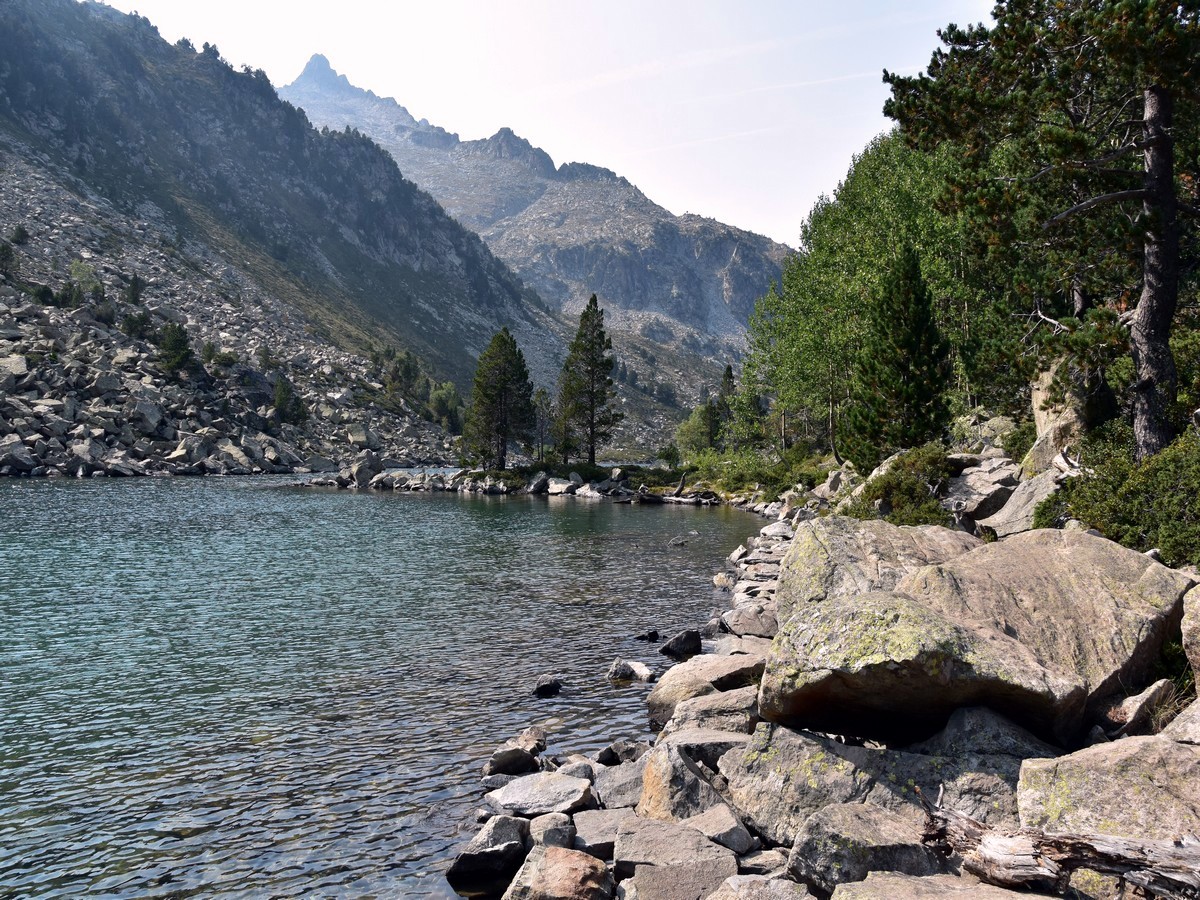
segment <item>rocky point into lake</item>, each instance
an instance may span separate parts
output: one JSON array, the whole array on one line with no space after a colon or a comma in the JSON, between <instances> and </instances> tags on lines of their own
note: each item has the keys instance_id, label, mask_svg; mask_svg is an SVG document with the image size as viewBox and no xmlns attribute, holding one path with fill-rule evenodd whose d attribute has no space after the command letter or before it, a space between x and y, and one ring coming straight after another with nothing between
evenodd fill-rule
<instances>
[{"instance_id":1,"label":"rocky point into lake","mask_svg":"<svg viewBox=\"0 0 1200 900\"><path fill-rule=\"evenodd\" d=\"M1007 536L990 544L961 530L845 518L835 511L862 483L850 470L838 470L815 492L791 492L764 512L777 519L729 557L730 570L713 578L730 603L703 627L704 649L663 672L647 699L649 718L662 729L652 744L621 739L592 757L555 757L521 737L498 748L488 769L484 827L448 872L455 888L509 898L838 898L1019 897L1029 890L1087 898L1117 897L1123 882L1162 897L1195 897L1200 887L1200 756L1196 702L1174 718L1172 685L1157 679L1165 645L1181 639L1194 668L1200 656L1200 589L1196 572L1173 569L1085 530L1033 530L1022 491L1015 465L996 452L960 458L946 504L960 512L962 503L1012 523ZM495 765L523 747L518 767L497 776Z\"/></svg>"}]
</instances>

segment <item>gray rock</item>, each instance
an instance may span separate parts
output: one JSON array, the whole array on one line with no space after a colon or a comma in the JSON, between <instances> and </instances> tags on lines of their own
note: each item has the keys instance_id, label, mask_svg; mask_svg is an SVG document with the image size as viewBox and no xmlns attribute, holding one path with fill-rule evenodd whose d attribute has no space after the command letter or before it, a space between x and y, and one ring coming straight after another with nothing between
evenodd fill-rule
<instances>
[{"instance_id":1,"label":"gray rock","mask_svg":"<svg viewBox=\"0 0 1200 900\"><path fill-rule=\"evenodd\" d=\"M597 753L597 762L606 766L612 766L624 762L634 761L649 751L651 745L642 741L633 741L621 739L612 743Z\"/></svg>"},{"instance_id":2,"label":"gray rock","mask_svg":"<svg viewBox=\"0 0 1200 900\"><path fill-rule=\"evenodd\" d=\"M536 817L529 822L529 831L531 840L534 846L551 846L569 848L573 847L575 835L575 827L570 817L563 813L550 813L545 815Z\"/></svg>"},{"instance_id":3,"label":"gray rock","mask_svg":"<svg viewBox=\"0 0 1200 900\"><path fill-rule=\"evenodd\" d=\"M1117 700L1100 711L1107 736L1112 737L1145 734L1150 732L1153 717L1158 711L1175 698L1176 690L1174 683L1167 679L1160 679L1137 694Z\"/></svg>"},{"instance_id":4,"label":"gray rock","mask_svg":"<svg viewBox=\"0 0 1200 900\"><path fill-rule=\"evenodd\" d=\"M737 874L736 858L732 851L709 840L698 830L682 825L631 817L620 823L614 849L614 868L619 879L634 876L649 867L668 879L659 886L667 887L672 878L676 880L679 888L693 893L670 893L670 897L679 896L702 897L713 891L727 878ZM658 893L648 893L643 896L656 897Z\"/></svg>"},{"instance_id":5,"label":"gray rock","mask_svg":"<svg viewBox=\"0 0 1200 900\"><path fill-rule=\"evenodd\" d=\"M774 604L753 603L741 606L725 611L721 617L724 627L731 633L741 636L754 636L772 638L777 634L779 626Z\"/></svg>"},{"instance_id":6,"label":"gray rock","mask_svg":"<svg viewBox=\"0 0 1200 900\"><path fill-rule=\"evenodd\" d=\"M823 893L831 893L838 884L863 880L871 871L892 871L917 876L933 875L946 871L939 856L921 843L921 832L910 820L869 803L832 804L816 812L803 823L793 845L789 860L789 873L796 879Z\"/></svg>"},{"instance_id":7,"label":"gray rock","mask_svg":"<svg viewBox=\"0 0 1200 900\"><path fill-rule=\"evenodd\" d=\"M643 789L637 805L637 814L644 818L671 821L680 821L697 815L716 806L724 805L721 795L715 790L697 764L685 751L669 739L657 745L645 758L646 763L643 779Z\"/></svg>"},{"instance_id":8,"label":"gray rock","mask_svg":"<svg viewBox=\"0 0 1200 900\"><path fill-rule=\"evenodd\" d=\"M487 802L495 808L515 815L531 818L553 812L569 813L596 806L590 783L586 780L551 772L543 772L519 777L504 787L486 795Z\"/></svg>"},{"instance_id":9,"label":"gray rock","mask_svg":"<svg viewBox=\"0 0 1200 900\"><path fill-rule=\"evenodd\" d=\"M1018 892L983 884L973 878L948 875L920 877L894 873L870 873L864 881L841 885L832 893L831 900L945 900L1015 900L1053 896L1028 892Z\"/></svg>"},{"instance_id":10,"label":"gray rock","mask_svg":"<svg viewBox=\"0 0 1200 900\"><path fill-rule=\"evenodd\" d=\"M699 631L694 629L687 629L671 638L660 648L659 652L670 657L681 660L700 654L702 649L702 643Z\"/></svg>"},{"instance_id":11,"label":"gray rock","mask_svg":"<svg viewBox=\"0 0 1200 900\"><path fill-rule=\"evenodd\" d=\"M628 682L635 681L647 683L654 681L654 673L643 663L636 661L628 661L616 658L607 672L607 679L611 681L623 681Z\"/></svg>"},{"instance_id":12,"label":"gray rock","mask_svg":"<svg viewBox=\"0 0 1200 900\"><path fill-rule=\"evenodd\" d=\"M1022 825L1057 832L1091 833L1169 841L1185 834L1200 834L1200 746L1182 743L1160 736L1123 738L1052 759L1030 759L1023 762L1018 790L1018 800Z\"/></svg>"},{"instance_id":13,"label":"gray rock","mask_svg":"<svg viewBox=\"0 0 1200 900\"><path fill-rule=\"evenodd\" d=\"M804 886L786 879L758 874L742 874L728 878L714 893L708 895L708 900L803 900L812 896Z\"/></svg>"},{"instance_id":14,"label":"gray rock","mask_svg":"<svg viewBox=\"0 0 1200 900\"><path fill-rule=\"evenodd\" d=\"M1200 586L1192 589L1185 595L1183 607L1184 607L1181 626L1182 630L1182 641L1185 653L1198 683L1200 683Z\"/></svg>"},{"instance_id":15,"label":"gray rock","mask_svg":"<svg viewBox=\"0 0 1200 900\"><path fill-rule=\"evenodd\" d=\"M900 527L881 521L863 521L834 516L801 523L782 564L777 595L780 625L784 625L793 611L814 602L840 597L850 597L866 592L892 589L903 576L923 566L952 559L981 545L979 540L963 533L934 526Z\"/></svg>"},{"instance_id":16,"label":"gray rock","mask_svg":"<svg viewBox=\"0 0 1200 900\"><path fill-rule=\"evenodd\" d=\"M684 819L682 823L701 831L711 840L728 848L740 856L757 849L758 843L727 803L720 803L699 814Z\"/></svg>"},{"instance_id":17,"label":"gray rock","mask_svg":"<svg viewBox=\"0 0 1200 900\"><path fill-rule=\"evenodd\" d=\"M950 479L942 505L949 510L961 511L975 520L983 519L999 512L1016 488L1019 468L1009 460L988 460L975 467L969 468L960 476Z\"/></svg>"},{"instance_id":18,"label":"gray rock","mask_svg":"<svg viewBox=\"0 0 1200 900\"><path fill-rule=\"evenodd\" d=\"M647 761L647 755L642 755L631 760L612 766L600 767L595 773L595 782L594 789L600 804L607 808L631 807L636 806L642 793L643 777Z\"/></svg>"},{"instance_id":19,"label":"gray rock","mask_svg":"<svg viewBox=\"0 0 1200 900\"><path fill-rule=\"evenodd\" d=\"M615 886L611 875L604 863L585 853L556 846L535 849L529 855L504 894L502 900L608 900L613 897Z\"/></svg>"},{"instance_id":20,"label":"gray rock","mask_svg":"<svg viewBox=\"0 0 1200 900\"><path fill-rule=\"evenodd\" d=\"M739 871L744 874L752 874L778 877L786 874L788 859L788 852L775 848L751 851L739 857Z\"/></svg>"},{"instance_id":21,"label":"gray rock","mask_svg":"<svg viewBox=\"0 0 1200 900\"><path fill-rule=\"evenodd\" d=\"M670 719L663 728L662 735L668 735L685 730L702 729L737 732L750 734L759 720L757 701L758 697L758 686L753 686L709 694L682 701L677 704Z\"/></svg>"},{"instance_id":22,"label":"gray rock","mask_svg":"<svg viewBox=\"0 0 1200 900\"><path fill-rule=\"evenodd\" d=\"M574 816L575 837L572 847L604 860L611 860L619 827L622 822L635 816L633 808L625 808L609 809L602 809L578 811Z\"/></svg>"},{"instance_id":23,"label":"gray rock","mask_svg":"<svg viewBox=\"0 0 1200 900\"><path fill-rule=\"evenodd\" d=\"M526 749L509 742L498 747L491 755L483 770L483 776L502 775L520 775L537 771L539 767L536 757Z\"/></svg>"},{"instance_id":24,"label":"gray rock","mask_svg":"<svg viewBox=\"0 0 1200 900\"><path fill-rule=\"evenodd\" d=\"M1002 538L1032 530L1034 513L1038 505L1058 490L1058 472L1053 470L1043 472L1020 483L999 511L992 515L976 521L977 526L992 529L998 537Z\"/></svg>"},{"instance_id":25,"label":"gray rock","mask_svg":"<svg viewBox=\"0 0 1200 900\"><path fill-rule=\"evenodd\" d=\"M563 686L563 682L554 675L544 674L539 676L532 692L535 697L546 698L555 696L560 692Z\"/></svg>"},{"instance_id":26,"label":"gray rock","mask_svg":"<svg viewBox=\"0 0 1200 900\"><path fill-rule=\"evenodd\" d=\"M1194 701L1160 732L1161 737L1184 743L1200 745L1200 702Z\"/></svg>"},{"instance_id":27,"label":"gray rock","mask_svg":"<svg viewBox=\"0 0 1200 900\"><path fill-rule=\"evenodd\" d=\"M497 884L507 883L520 867L530 849L529 824L526 820L502 815L491 817L480 831L452 862L446 874L447 879L456 890L465 891L491 889Z\"/></svg>"},{"instance_id":28,"label":"gray rock","mask_svg":"<svg viewBox=\"0 0 1200 900\"><path fill-rule=\"evenodd\" d=\"M754 654L728 656L706 655L697 656L666 670L646 700L652 722L663 724L670 718L678 702L723 690L731 690L759 683L765 663L764 657Z\"/></svg>"}]
</instances>

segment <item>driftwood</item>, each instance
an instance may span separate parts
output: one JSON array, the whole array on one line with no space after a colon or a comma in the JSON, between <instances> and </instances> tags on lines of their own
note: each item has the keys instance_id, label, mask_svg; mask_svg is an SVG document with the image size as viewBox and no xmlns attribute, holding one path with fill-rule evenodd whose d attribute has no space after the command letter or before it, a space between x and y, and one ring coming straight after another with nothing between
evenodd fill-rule
<instances>
[{"instance_id":1,"label":"driftwood","mask_svg":"<svg viewBox=\"0 0 1200 900\"><path fill-rule=\"evenodd\" d=\"M1065 893L1074 870L1083 868L1118 877L1153 897L1187 900L1200 899L1200 840L1189 836L1172 841L1131 839L1104 835L1049 834L1029 827L1012 832L1001 832L966 815L931 803L917 790L927 818L922 841L943 854L957 853L963 858L963 868L986 883L1006 888L1052 890Z\"/></svg>"}]
</instances>

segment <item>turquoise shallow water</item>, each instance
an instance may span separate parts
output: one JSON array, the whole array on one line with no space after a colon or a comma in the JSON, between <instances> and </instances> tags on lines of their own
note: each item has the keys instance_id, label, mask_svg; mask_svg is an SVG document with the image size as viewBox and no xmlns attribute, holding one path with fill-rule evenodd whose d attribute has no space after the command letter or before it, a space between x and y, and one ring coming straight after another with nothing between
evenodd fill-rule
<instances>
[{"instance_id":1,"label":"turquoise shallow water","mask_svg":"<svg viewBox=\"0 0 1200 900\"><path fill-rule=\"evenodd\" d=\"M477 771L494 745L532 722L549 725L553 752L596 749L614 737L645 735L644 689L608 685L603 674L617 655L663 667L666 659L632 637L650 626L667 632L702 621L717 604L709 579L722 557L762 523L734 510L623 506L558 499L353 494L294 488L269 479L139 480L112 482L0 481L0 897L452 897L441 875L458 843L468 838L481 793ZM529 691L542 672L559 673L569 686L559 698L536 700Z\"/></svg>"}]
</instances>

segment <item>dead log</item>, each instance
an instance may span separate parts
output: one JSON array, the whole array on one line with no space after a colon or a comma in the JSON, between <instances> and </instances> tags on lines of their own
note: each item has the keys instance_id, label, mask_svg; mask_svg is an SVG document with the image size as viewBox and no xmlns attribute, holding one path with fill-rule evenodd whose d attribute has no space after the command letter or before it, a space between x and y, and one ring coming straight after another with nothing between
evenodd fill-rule
<instances>
[{"instance_id":1,"label":"dead log","mask_svg":"<svg viewBox=\"0 0 1200 900\"><path fill-rule=\"evenodd\" d=\"M1117 877L1145 891L1148 896L1178 900L1200 900L1200 841L1195 837L1181 837L1173 841L1130 839L1105 835L1049 834L1037 829L1025 828L1010 832L999 831L964 814L932 803L917 789L926 813L926 823L922 841L945 855L956 853L962 857L964 869L984 882L1005 888L1067 891L1073 871L1082 868Z\"/></svg>"}]
</instances>

